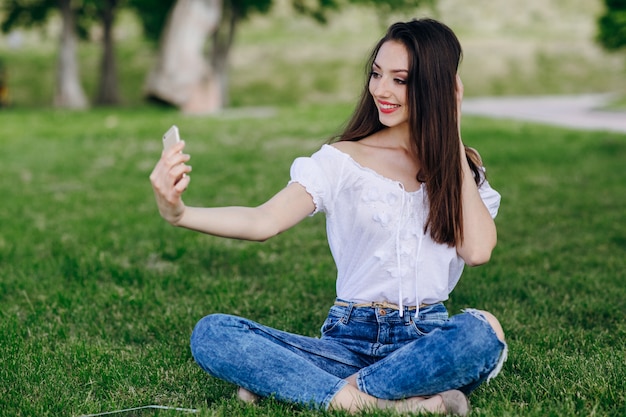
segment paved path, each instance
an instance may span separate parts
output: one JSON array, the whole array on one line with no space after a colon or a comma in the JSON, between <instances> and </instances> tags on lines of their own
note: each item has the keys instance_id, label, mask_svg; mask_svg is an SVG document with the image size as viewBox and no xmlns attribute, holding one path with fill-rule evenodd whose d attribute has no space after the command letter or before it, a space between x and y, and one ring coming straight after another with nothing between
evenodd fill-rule
<instances>
[{"instance_id":1,"label":"paved path","mask_svg":"<svg viewBox=\"0 0 626 417\"><path fill-rule=\"evenodd\" d=\"M466 98L463 102L463 114L479 115L488 117L516 119L582 129L614 131L626 133L626 111L605 111L599 110L610 98L610 94L588 94L590 95L566 96L511 97L475 98Z\"/></svg>"}]
</instances>

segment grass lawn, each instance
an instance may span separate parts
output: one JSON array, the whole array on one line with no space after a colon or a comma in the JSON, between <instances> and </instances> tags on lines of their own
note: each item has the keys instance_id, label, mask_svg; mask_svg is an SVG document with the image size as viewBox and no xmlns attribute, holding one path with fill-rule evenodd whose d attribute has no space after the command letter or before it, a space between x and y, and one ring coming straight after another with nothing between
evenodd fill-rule
<instances>
[{"instance_id":1,"label":"grass lawn","mask_svg":"<svg viewBox=\"0 0 626 417\"><path fill-rule=\"evenodd\" d=\"M0 414L10 416L74 416L150 404L157 404L200 409L200 416L310 416L321 414L266 400L259 406L244 406L233 398L235 387L207 376L192 360L187 343L193 326L205 313L224 312L242 315L291 331L315 336L334 297L334 266L325 241L324 218L320 215L263 244L218 239L169 226L158 217L147 175L161 152L160 134L176 122L187 141L194 169L186 201L193 205L257 204L286 184L292 158L314 152L338 127L352 109L345 105L306 105L280 108L263 119L242 109L211 118L184 117L173 111L152 108L78 112L11 110L0 113L0 165L2 205L0 221ZM502 207L498 218L499 244L490 263L467 271L447 304L452 313L468 305L490 310L500 318L508 337L510 356L501 375L471 396L475 416L626 416L626 279L626 170L626 135L580 132L515 122L465 118L464 140L481 151L492 185L503 194Z\"/></svg>"}]
</instances>

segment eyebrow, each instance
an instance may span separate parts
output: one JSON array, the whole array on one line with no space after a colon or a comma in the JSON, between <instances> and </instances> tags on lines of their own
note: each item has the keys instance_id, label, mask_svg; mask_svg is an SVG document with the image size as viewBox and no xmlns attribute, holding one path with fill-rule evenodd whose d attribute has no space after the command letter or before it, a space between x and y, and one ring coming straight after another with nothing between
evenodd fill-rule
<instances>
[{"instance_id":1,"label":"eyebrow","mask_svg":"<svg viewBox=\"0 0 626 417\"><path fill-rule=\"evenodd\" d=\"M408 70L402 69L392 69L394 70L390 70L390 72L395 73L407 73L408 75ZM375 62L373 62L373 67L375 67L377 69L383 69Z\"/></svg>"}]
</instances>

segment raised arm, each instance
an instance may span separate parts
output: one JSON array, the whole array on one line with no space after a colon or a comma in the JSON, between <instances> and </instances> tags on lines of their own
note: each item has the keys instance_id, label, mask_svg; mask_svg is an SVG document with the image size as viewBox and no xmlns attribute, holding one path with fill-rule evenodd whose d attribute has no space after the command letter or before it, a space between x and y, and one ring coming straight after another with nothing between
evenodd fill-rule
<instances>
[{"instance_id":1,"label":"raised arm","mask_svg":"<svg viewBox=\"0 0 626 417\"><path fill-rule=\"evenodd\" d=\"M482 199L467 160L464 146L462 140L460 144L462 171L462 187L461 192L464 240L457 247L457 252L467 265L474 266L480 265L489 261L493 249L497 241L497 233L495 223ZM457 74L457 117L460 137L461 104L463 96L463 85L459 76Z\"/></svg>"},{"instance_id":2,"label":"raised arm","mask_svg":"<svg viewBox=\"0 0 626 417\"><path fill-rule=\"evenodd\" d=\"M282 190L265 203L257 207L221 207L211 208L187 207L182 200L182 194L189 184L191 168L188 164L189 156L182 153L185 144L181 143L164 152L150 176L160 215L171 224L213 235L239 239L263 241L284 231L296 224L314 211L313 199L300 184L293 183Z\"/></svg>"}]
</instances>

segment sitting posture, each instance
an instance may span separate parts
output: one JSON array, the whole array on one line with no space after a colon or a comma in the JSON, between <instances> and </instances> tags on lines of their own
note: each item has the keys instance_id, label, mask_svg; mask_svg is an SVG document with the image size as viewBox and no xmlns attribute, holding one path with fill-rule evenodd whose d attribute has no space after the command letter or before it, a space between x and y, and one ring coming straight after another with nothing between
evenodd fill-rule
<instances>
[{"instance_id":1,"label":"sitting posture","mask_svg":"<svg viewBox=\"0 0 626 417\"><path fill-rule=\"evenodd\" d=\"M370 73L359 103L342 133L311 156L298 158L292 163L290 180L287 186L259 207L188 208L180 198L190 182L189 155L184 154L184 141L163 153L150 177L160 213L171 224L218 236L263 241L280 233L319 211L325 213L329 245L337 267L336 298L323 325L320 339L292 334L239 317L216 313L200 319L191 336L191 351L198 364L208 373L239 386L239 397L247 401L263 396L323 409L340 409L352 412L377 408L409 413L421 412L466 415L470 409L466 395L500 372L507 350L501 325L491 313L471 308L450 317L444 303L459 280L465 264L478 265L487 262L496 243L495 217L501 196L489 186L479 154L464 145L459 134L463 86L457 72L462 50L457 38L448 27L430 18L393 24L373 50L367 67Z\"/></svg>"}]
</instances>

